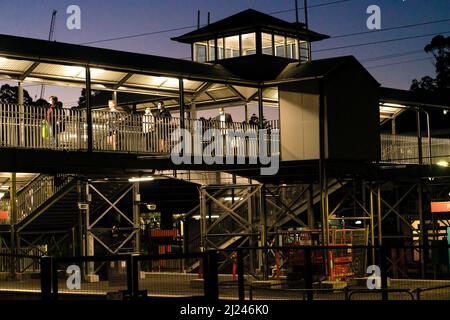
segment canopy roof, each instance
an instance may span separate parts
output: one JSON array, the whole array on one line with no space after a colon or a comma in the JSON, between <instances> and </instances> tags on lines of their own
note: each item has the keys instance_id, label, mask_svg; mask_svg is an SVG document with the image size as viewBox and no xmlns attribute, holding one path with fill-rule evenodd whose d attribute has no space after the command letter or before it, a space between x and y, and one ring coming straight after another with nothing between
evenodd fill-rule
<instances>
[{"instance_id":1,"label":"canopy roof","mask_svg":"<svg viewBox=\"0 0 450 320\"><path fill-rule=\"evenodd\" d=\"M330 37L307 29L303 23L291 23L252 9L248 9L193 31L178 37L172 38L173 40L185 43L192 43L199 41L211 39L217 36L223 36L234 35L240 33L253 32L257 30L282 34L299 38L310 41L319 41Z\"/></svg>"}]
</instances>

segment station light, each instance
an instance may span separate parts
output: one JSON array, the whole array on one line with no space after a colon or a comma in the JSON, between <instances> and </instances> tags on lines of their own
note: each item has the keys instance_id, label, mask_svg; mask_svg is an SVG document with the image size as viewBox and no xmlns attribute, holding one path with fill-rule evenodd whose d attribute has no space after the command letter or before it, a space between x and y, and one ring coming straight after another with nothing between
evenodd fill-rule
<instances>
[{"instance_id":1,"label":"station light","mask_svg":"<svg viewBox=\"0 0 450 320\"><path fill-rule=\"evenodd\" d=\"M436 163L438 166L445 167L449 167L449 162L447 161L440 161Z\"/></svg>"},{"instance_id":2,"label":"station light","mask_svg":"<svg viewBox=\"0 0 450 320\"><path fill-rule=\"evenodd\" d=\"M199 215L195 215L191 217L196 220L200 220L201 218L201 216ZM219 215L211 215L211 219L218 219L219 217ZM209 218L209 216L206 217Z\"/></svg>"},{"instance_id":3,"label":"station light","mask_svg":"<svg viewBox=\"0 0 450 320\"><path fill-rule=\"evenodd\" d=\"M362 223L362 221L361 220L357 220L356 222L355 220L355 225L361 225Z\"/></svg>"},{"instance_id":4,"label":"station light","mask_svg":"<svg viewBox=\"0 0 450 320\"><path fill-rule=\"evenodd\" d=\"M236 201L240 201L244 199L241 197L236 197L226 196L228 197L224 197L222 198L226 201L234 201L232 200Z\"/></svg>"},{"instance_id":5,"label":"station light","mask_svg":"<svg viewBox=\"0 0 450 320\"><path fill-rule=\"evenodd\" d=\"M154 179L154 177L150 176L146 177L139 177L137 178L133 177L128 180L130 182L136 182L153 181Z\"/></svg>"},{"instance_id":6,"label":"station light","mask_svg":"<svg viewBox=\"0 0 450 320\"><path fill-rule=\"evenodd\" d=\"M448 110L443 110L443 114L446 115L448 114Z\"/></svg>"},{"instance_id":7,"label":"station light","mask_svg":"<svg viewBox=\"0 0 450 320\"><path fill-rule=\"evenodd\" d=\"M8 190L9 188L9 186L7 185L2 185L1 187L0 185L0 190Z\"/></svg>"}]
</instances>

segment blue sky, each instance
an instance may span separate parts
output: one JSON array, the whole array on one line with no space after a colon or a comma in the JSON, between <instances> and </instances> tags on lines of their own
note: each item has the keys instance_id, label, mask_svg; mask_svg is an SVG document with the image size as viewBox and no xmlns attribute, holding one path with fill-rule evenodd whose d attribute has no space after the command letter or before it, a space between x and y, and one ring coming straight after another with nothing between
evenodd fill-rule
<instances>
[{"instance_id":1,"label":"blue sky","mask_svg":"<svg viewBox=\"0 0 450 320\"><path fill-rule=\"evenodd\" d=\"M55 38L59 42L82 43L123 36L196 25L197 9L202 11L202 23L206 23L207 11L211 12L213 22L247 8L251 8L267 13L271 13L294 8L294 0L167 0L163 1L149 0L110 1L102 0L93 1L81 0L17 0L0 2L0 33L43 39L47 39L52 9L58 10ZM350 0L328 5L316 7L317 5L338 1L328 0L309 0L309 20L311 29L331 36L368 31L366 25L367 15L366 10L369 5L376 4L381 8L381 29L405 25L433 21L450 18L450 0ZM363 61L371 58L423 49L432 36L388 43L312 53L314 59L343 55L355 55L383 86L408 89L412 79L435 74L431 59L389 66L382 65L427 58L426 54L421 52L392 59L373 61ZM191 54L188 46L171 41L170 38L192 30L187 30L171 32L122 40L97 43L90 45L100 47L180 58L185 58ZM375 32L356 36L326 40L313 45L313 51L343 46L396 38L450 31L450 22L445 22L383 32ZM81 30L67 30L66 25L66 8L73 3L81 8ZM49 89L54 91L67 103L76 101L79 95L79 89ZM290 21L296 20L294 10L273 16ZM26 87L33 97L37 94L39 87ZM303 0L299 0L299 6L303 7ZM303 21L303 10L299 17Z\"/></svg>"}]
</instances>

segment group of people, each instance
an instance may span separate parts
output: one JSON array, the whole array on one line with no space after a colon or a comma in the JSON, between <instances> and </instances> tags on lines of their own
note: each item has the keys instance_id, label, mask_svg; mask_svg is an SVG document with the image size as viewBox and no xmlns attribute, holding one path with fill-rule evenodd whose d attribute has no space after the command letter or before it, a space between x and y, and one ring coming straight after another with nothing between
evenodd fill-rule
<instances>
[{"instance_id":1,"label":"group of people","mask_svg":"<svg viewBox=\"0 0 450 320\"><path fill-rule=\"evenodd\" d=\"M165 129L159 130L155 130L155 126L166 126L170 124L166 121L172 119L171 112L165 106L163 101L158 101L156 111L148 107L142 117L142 132L147 135L146 149L151 150L150 141L158 141L159 149L163 150L167 149L165 145L167 142L163 140L161 132ZM64 125L59 116L58 109L62 109L62 104L56 96L51 96L48 101L48 107L43 126L42 134L44 139L48 139L56 143L58 134L64 130L62 127ZM118 135L123 118L123 114L117 108L117 104L113 99L108 102L109 111L108 118L108 128L107 143L113 151L118 149ZM218 115L208 120L202 117L199 120L204 123L212 121L215 123L213 127L218 123L220 129L229 129L233 124L233 120L231 114L225 112L222 106L218 111ZM245 120L242 124L247 124L255 126L259 126L260 120L254 112L247 123ZM270 129L270 123L264 119L264 128ZM204 128L209 127L205 124Z\"/></svg>"}]
</instances>

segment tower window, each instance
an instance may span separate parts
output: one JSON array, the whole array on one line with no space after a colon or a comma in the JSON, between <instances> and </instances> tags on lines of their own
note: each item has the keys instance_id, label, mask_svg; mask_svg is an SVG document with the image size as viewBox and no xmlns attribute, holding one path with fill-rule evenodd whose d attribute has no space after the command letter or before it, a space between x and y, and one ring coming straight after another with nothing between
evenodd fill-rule
<instances>
[{"instance_id":1,"label":"tower window","mask_svg":"<svg viewBox=\"0 0 450 320\"><path fill-rule=\"evenodd\" d=\"M274 43L275 45L275 55L279 57L286 57L286 38L283 36L275 35Z\"/></svg>"},{"instance_id":2,"label":"tower window","mask_svg":"<svg viewBox=\"0 0 450 320\"><path fill-rule=\"evenodd\" d=\"M242 51L242 55L251 55L256 54L256 34L254 33L248 33L246 34L242 34L241 37Z\"/></svg>"},{"instance_id":3,"label":"tower window","mask_svg":"<svg viewBox=\"0 0 450 320\"><path fill-rule=\"evenodd\" d=\"M261 40L262 46L262 53L268 55L273 55L273 47L272 38L272 34L266 33L261 33L262 41Z\"/></svg>"},{"instance_id":4,"label":"tower window","mask_svg":"<svg viewBox=\"0 0 450 320\"><path fill-rule=\"evenodd\" d=\"M207 49L208 45L207 42L198 42L194 44L194 61L201 62L206 62L207 58Z\"/></svg>"}]
</instances>

